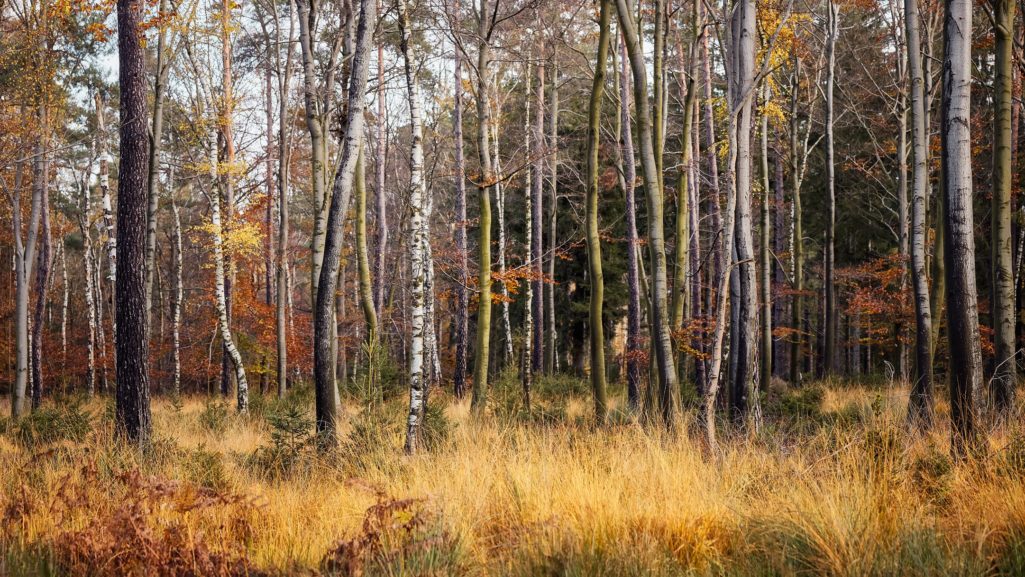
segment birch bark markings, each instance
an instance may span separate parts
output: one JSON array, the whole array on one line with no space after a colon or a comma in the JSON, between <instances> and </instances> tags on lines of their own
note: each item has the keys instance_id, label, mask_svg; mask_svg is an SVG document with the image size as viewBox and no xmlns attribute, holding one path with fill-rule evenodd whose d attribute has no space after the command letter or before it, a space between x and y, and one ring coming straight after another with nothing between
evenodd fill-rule
<instances>
[{"instance_id":1,"label":"birch bark markings","mask_svg":"<svg viewBox=\"0 0 1025 577\"><path fill-rule=\"evenodd\" d=\"M915 356L915 372L909 403L909 419L914 425L931 426L933 415L933 396L932 319L927 271L926 216L929 181L927 161L928 133L922 64L920 26L917 0L904 0L904 16L907 44L907 52L911 102L910 106L912 129L912 191L910 256L916 323Z\"/></svg>"},{"instance_id":2,"label":"birch bark markings","mask_svg":"<svg viewBox=\"0 0 1025 577\"><path fill-rule=\"evenodd\" d=\"M825 111L827 191L827 199L825 263L825 318L824 361L823 366L827 375L834 374L837 370L837 349L838 317L836 297L835 266L835 229L836 211L835 172L834 111L835 55L838 33L839 8L835 2L831 0L827 4L827 71L825 103Z\"/></svg>"},{"instance_id":3,"label":"birch bark markings","mask_svg":"<svg viewBox=\"0 0 1025 577\"><path fill-rule=\"evenodd\" d=\"M543 203L544 158L545 142L544 136L545 78L545 64L543 59L539 59L536 68L537 77L535 122L533 130L533 140L537 149L533 152L531 191L531 244L530 249L532 264L531 284L533 297L532 304L532 316L533 326L532 331L531 372L537 374L544 370L544 292L545 288L543 265Z\"/></svg>"},{"instance_id":4,"label":"birch bark markings","mask_svg":"<svg viewBox=\"0 0 1025 577\"><path fill-rule=\"evenodd\" d=\"M406 83L411 125L410 180L409 204L411 212L409 223L411 240L409 246L412 287L411 330L411 341L409 355L410 405L407 421L407 433L404 449L407 454L414 454L418 447L418 433L426 410L427 382L425 371L428 360L425 345L427 329L427 299L425 291L427 287L428 275L430 204L424 178L423 132L421 114L420 89L411 55L410 40L410 28L406 0L397 0Z\"/></svg>"}]
</instances>

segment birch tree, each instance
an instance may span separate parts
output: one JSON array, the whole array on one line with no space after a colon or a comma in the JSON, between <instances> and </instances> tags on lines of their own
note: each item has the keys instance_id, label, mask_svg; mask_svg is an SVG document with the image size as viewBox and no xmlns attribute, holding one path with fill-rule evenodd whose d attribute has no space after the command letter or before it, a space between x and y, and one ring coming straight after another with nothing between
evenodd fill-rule
<instances>
[{"instance_id":1,"label":"birch tree","mask_svg":"<svg viewBox=\"0 0 1025 577\"><path fill-rule=\"evenodd\" d=\"M425 354L426 321L428 268L430 207L424 176L423 133L419 84L411 53L409 19L406 0L397 0L403 58L411 125L410 180L409 204L411 212L409 220L410 238L410 268L412 284L411 341L409 357L410 406L407 421L405 452L411 455L418 448L418 434L426 409L426 389L425 366L430 360Z\"/></svg>"}]
</instances>

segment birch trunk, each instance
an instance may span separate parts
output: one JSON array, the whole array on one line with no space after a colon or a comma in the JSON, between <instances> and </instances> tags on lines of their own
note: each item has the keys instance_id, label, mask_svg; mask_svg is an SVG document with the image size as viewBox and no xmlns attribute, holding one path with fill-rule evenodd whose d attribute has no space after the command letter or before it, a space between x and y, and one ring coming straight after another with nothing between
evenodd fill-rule
<instances>
[{"instance_id":1,"label":"birch trunk","mask_svg":"<svg viewBox=\"0 0 1025 577\"><path fill-rule=\"evenodd\" d=\"M927 233L926 216L929 181L927 160L928 132L922 61L919 13L917 0L904 0L904 12L911 99L910 105L912 129L912 223L910 244L911 266L916 323L915 356L915 373L909 403L909 418L913 424L926 427L932 424L934 410L932 336L932 320L928 279L926 266L927 252Z\"/></svg>"},{"instance_id":2,"label":"birch trunk","mask_svg":"<svg viewBox=\"0 0 1025 577\"><path fill-rule=\"evenodd\" d=\"M170 67L166 60L168 25L162 23L159 28L156 50L156 65L154 89L154 100L150 131L150 145L149 168L147 174L147 225L146 248L146 310L148 315L152 309L152 298L154 279L157 227L157 213L159 205L159 161L162 147L163 115L167 79ZM168 0L160 0L158 11L162 16L168 12ZM147 317L147 335L149 331L149 316Z\"/></svg>"},{"instance_id":3,"label":"birch trunk","mask_svg":"<svg viewBox=\"0 0 1025 577\"><path fill-rule=\"evenodd\" d=\"M377 283L374 287L373 302L376 314L383 315L386 267L385 260L389 236L387 213L387 200L385 187L386 143L386 120L387 116L386 105L384 66L384 39L379 39L377 49L377 89L376 93L377 105L377 118L375 124L375 187L377 244L375 248L373 277ZM380 0L377 0L378 4L377 8L380 13Z\"/></svg>"},{"instance_id":4,"label":"birch trunk","mask_svg":"<svg viewBox=\"0 0 1025 577\"><path fill-rule=\"evenodd\" d=\"M790 384L797 387L802 381L802 346L804 334L804 294L804 265L803 220L800 189L801 185L798 142L798 102L799 98L801 61L795 55L791 89L790 130L790 166L792 186L792 236L791 241L793 285L792 314L791 322L793 334L791 343L790 374Z\"/></svg>"},{"instance_id":5,"label":"birch trunk","mask_svg":"<svg viewBox=\"0 0 1025 577\"><path fill-rule=\"evenodd\" d=\"M510 294L507 282L507 261L506 257L507 245L505 210L505 199L506 191L503 182L503 177L499 146L500 136L500 124L501 110L499 109L493 119L492 127L493 133L492 139L494 166L496 177L495 192L498 221L498 261L500 285L502 324L504 347L504 363L509 364L513 357L513 340L510 315Z\"/></svg>"},{"instance_id":6,"label":"birch trunk","mask_svg":"<svg viewBox=\"0 0 1025 577\"><path fill-rule=\"evenodd\" d=\"M217 186L210 193L211 215L211 224L215 270L215 297L219 328L223 349L231 362L237 382L237 411L244 414L248 411L248 384L244 364L240 353L235 344L231 330L226 288L227 280L226 261L224 250L223 225L222 221L220 191ZM217 157L217 132L211 132L210 176L213 184L222 182ZM222 395L224 392L224 381L222 377Z\"/></svg>"},{"instance_id":7,"label":"birch trunk","mask_svg":"<svg viewBox=\"0 0 1025 577\"><path fill-rule=\"evenodd\" d=\"M175 398L181 394L181 308L185 303L185 287L182 282L182 264L183 258L181 242L181 216L178 212L178 205L174 198L172 189L171 204L171 215L174 219L174 243L171 252L174 268L174 296L171 300L171 339L173 348L174 366L173 376L171 380Z\"/></svg>"},{"instance_id":8,"label":"birch trunk","mask_svg":"<svg viewBox=\"0 0 1025 577\"><path fill-rule=\"evenodd\" d=\"M403 57L411 124L410 183L409 203L410 209L410 268L412 284L411 297L411 340L409 356L410 403L407 421L406 439L404 449L407 454L414 454L419 446L418 435L426 410L427 383L425 368L430 360L425 353L425 338L428 331L426 322L428 266L430 209L424 175L423 133L421 113L420 91L410 47L410 24L405 0L397 0Z\"/></svg>"},{"instance_id":9,"label":"birch trunk","mask_svg":"<svg viewBox=\"0 0 1025 577\"><path fill-rule=\"evenodd\" d=\"M85 280L84 287L85 292L84 297L86 308L88 328L87 343L87 358L86 391L91 398L95 393L96 368L95 364L96 328L97 317L95 297L93 249L92 242L92 234L89 224L91 212L89 193L90 166L87 170L82 183L80 207L80 212L78 220L79 231L83 239L83 255Z\"/></svg>"}]
</instances>

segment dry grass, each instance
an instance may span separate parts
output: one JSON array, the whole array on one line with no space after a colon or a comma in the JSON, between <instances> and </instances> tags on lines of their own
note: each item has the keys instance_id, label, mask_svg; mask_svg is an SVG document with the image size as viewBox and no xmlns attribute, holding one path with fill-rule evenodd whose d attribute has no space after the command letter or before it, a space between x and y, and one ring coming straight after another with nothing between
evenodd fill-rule
<instances>
[{"instance_id":1,"label":"dry grass","mask_svg":"<svg viewBox=\"0 0 1025 577\"><path fill-rule=\"evenodd\" d=\"M598 430L586 424L587 400L575 399L547 420L498 415L479 424L470 419L467 406L438 397L451 431L434 449L411 458L400 455L401 398L386 408L387 419L347 413L344 448L336 457L320 457L300 441L276 452L269 451L273 429L260 414L242 419L196 398L177 405L163 399L154 404L155 447L141 455L113 445L104 404L88 404L93 429L83 439L29 443L11 426L0 440L0 505L3 515L1 574L111 574L570 575L1017 575L1025 571L1025 439L1018 428L1003 428L989 435L989 453L972 462L954 463L947 457L945 429L914 438L901 429L904 391L845 386L828 388L818 398L794 401L791 394L767 400L765 426L757 433L731 431L721 455L708 455L691 434L668 438L631 423Z\"/></svg>"}]
</instances>

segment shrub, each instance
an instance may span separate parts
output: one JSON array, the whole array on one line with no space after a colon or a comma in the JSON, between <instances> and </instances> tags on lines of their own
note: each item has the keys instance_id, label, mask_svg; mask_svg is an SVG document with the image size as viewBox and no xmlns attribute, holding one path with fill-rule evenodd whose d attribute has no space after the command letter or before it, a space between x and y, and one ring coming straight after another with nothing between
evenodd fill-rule
<instances>
[{"instance_id":1,"label":"shrub","mask_svg":"<svg viewBox=\"0 0 1025 577\"><path fill-rule=\"evenodd\" d=\"M320 564L321 570L325 575L340 577L410 575L460 575L466 572L461 562L461 552L458 541L421 509L419 501L410 499L400 500L390 499L379 493L377 503L367 509L360 532L351 538L341 540L325 555Z\"/></svg>"},{"instance_id":2,"label":"shrub","mask_svg":"<svg viewBox=\"0 0 1025 577\"><path fill-rule=\"evenodd\" d=\"M216 434L221 434L225 432L228 426L231 415L231 411L226 402L215 400L208 400L205 404L203 410L199 413L198 421L202 429L208 432Z\"/></svg>"},{"instance_id":3,"label":"shrub","mask_svg":"<svg viewBox=\"0 0 1025 577\"><path fill-rule=\"evenodd\" d=\"M313 421L300 403L293 399L283 404L278 410L267 415L266 419L271 428L271 444L259 448L247 459L246 464L255 472L274 479L287 478L301 469L308 469L312 464L312 459L315 446L315 437L313 433Z\"/></svg>"},{"instance_id":4,"label":"shrub","mask_svg":"<svg viewBox=\"0 0 1025 577\"><path fill-rule=\"evenodd\" d=\"M65 403L48 405L33 411L28 415L13 423L11 430L15 439L26 446L32 446L55 443L63 441L82 442L92 429L90 414L84 409L80 401L74 400Z\"/></svg>"}]
</instances>

